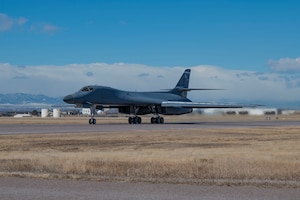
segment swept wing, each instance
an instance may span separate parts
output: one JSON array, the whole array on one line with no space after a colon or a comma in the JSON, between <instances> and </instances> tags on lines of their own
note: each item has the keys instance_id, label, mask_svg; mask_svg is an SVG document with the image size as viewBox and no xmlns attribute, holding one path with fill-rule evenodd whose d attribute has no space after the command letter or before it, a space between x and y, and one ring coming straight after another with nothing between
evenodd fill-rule
<instances>
[{"instance_id":1,"label":"swept wing","mask_svg":"<svg viewBox=\"0 0 300 200\"><path fill-rule=\"evenodd\" d=\"M162 107L174 107L191 108L240 108L249 107L253 107L262 106L260 105L253 105L247 104L249 105L237 104L221 104L209 103L193 102L189 102L171 101L163 101L161 104Z\"/></svg>"}]
</instances>

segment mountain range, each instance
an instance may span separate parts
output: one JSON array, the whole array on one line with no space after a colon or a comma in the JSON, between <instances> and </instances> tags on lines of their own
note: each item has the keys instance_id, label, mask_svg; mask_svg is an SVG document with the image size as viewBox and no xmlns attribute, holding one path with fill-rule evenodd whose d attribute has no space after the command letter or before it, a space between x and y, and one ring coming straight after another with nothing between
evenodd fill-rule
<instances>
[{"instance_id":1,"label":"mountain range","mask_svg":"<svg viewBox=\"0 0 300 200\"><path fill-rule=\"evenodd\" d=\"M44 104L59 105L64 104L63 100L63 97L49 97L45 95L37 95L21 93L14 93L12 94L0 94L0 104L11 104L15 105L26 104Z\"/></svg>"}]
</instances>

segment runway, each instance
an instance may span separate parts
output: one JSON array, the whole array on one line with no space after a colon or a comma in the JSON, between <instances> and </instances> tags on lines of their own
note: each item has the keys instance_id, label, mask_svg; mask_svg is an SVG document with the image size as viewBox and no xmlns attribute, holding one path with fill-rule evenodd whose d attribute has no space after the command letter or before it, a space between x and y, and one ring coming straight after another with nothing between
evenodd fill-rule
<instances>
[{"instance_id":1,"label":"runway","mask_svg":"<svg viewBox=\"0 0 300 200\"><path fill-rule=\"evenodd\" d=\"M180 200L185 199L192 200L197 199L224 200L241 199L248 200L252 199L261 200L279 200L283 199L290 200L295 200L299 198L300 190L291 188L268 188L246 187L211 186L172 184L131 183L83 181L81 180L51 180L24 178L12 178L0 177L0 196L2 200L19 199L27 200L36 199L46 199L50 200L63 199L104 199L102 200L117 199L127 200L136 199L165 199Z\"/></svg>"},{"instance_id":2,"label":"runway","mask_svg":"<svg viewBox=\"0 0 300 200\"><path fill-rule=\"evenodd\" d=\"M19 134L39 134L62 133L70 133L93 132L110 132L131 131L154 130L183 130L198 129L221 128L221 129L228 128L252 128L256 127L260 128L265 127L285 127L300 126L300 121L251 121L247 122L243 121L244 122L204 122L194 123L196 122L188 123L189 122L181 123L176 123L154 124L138 124L132 125L124 123L115 123L90 125L88 124L30 124L0 124L0 135Z\"/></svg>"}]
</instances>

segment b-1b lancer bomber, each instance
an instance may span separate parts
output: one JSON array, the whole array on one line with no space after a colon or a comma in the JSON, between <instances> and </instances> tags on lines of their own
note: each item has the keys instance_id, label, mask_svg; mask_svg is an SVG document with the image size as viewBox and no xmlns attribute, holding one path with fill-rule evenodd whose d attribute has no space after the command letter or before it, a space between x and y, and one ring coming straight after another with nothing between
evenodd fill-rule
<instances>
[{"instance_id":1,"label":"b-1b lancer bomber","mask_svg":"<svg viewBox=\"0 0 300 200\"><path fill-rule=\"evenodd\" d=\"M67 96L62 99L67 103L72 104L76 104L77 107L90 108L91 113L91 117L89 120L89 124L96 124L95 113L97 109L110 108L118 108L120 113L129 114L128 123L131 124L141 124L142 120L138 115L153 114L151 121L152 124L160 124L164 123L164 118L159 115L179 115L193 112L193 108L242 108L242 105L226 104L201 103L197 102L193 102L187 98L187 92L193 90L217 90L214 89L188 88L191 69L186 69L179 80L174 89L151 92L136 92L119 90L110 87L93 85L84 87L79 91Z\"/></svg>"}]
</instances>

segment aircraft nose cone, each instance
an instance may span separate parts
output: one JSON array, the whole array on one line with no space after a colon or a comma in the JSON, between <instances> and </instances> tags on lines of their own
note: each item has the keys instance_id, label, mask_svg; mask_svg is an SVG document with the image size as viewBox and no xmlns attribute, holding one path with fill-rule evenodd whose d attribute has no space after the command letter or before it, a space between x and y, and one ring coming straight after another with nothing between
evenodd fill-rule
<instances>
[{"instance_id":1,"label":"aircraft nose cone","mask_svg":"<svg viewBox=\"0 0 300 200\"><path fill-rule=\"evenodd\" d=\"M73 95L68 95L64 97L63 101L67 103L72 104L74 102L74 98Z\"/></svg>"}]
</instances>

